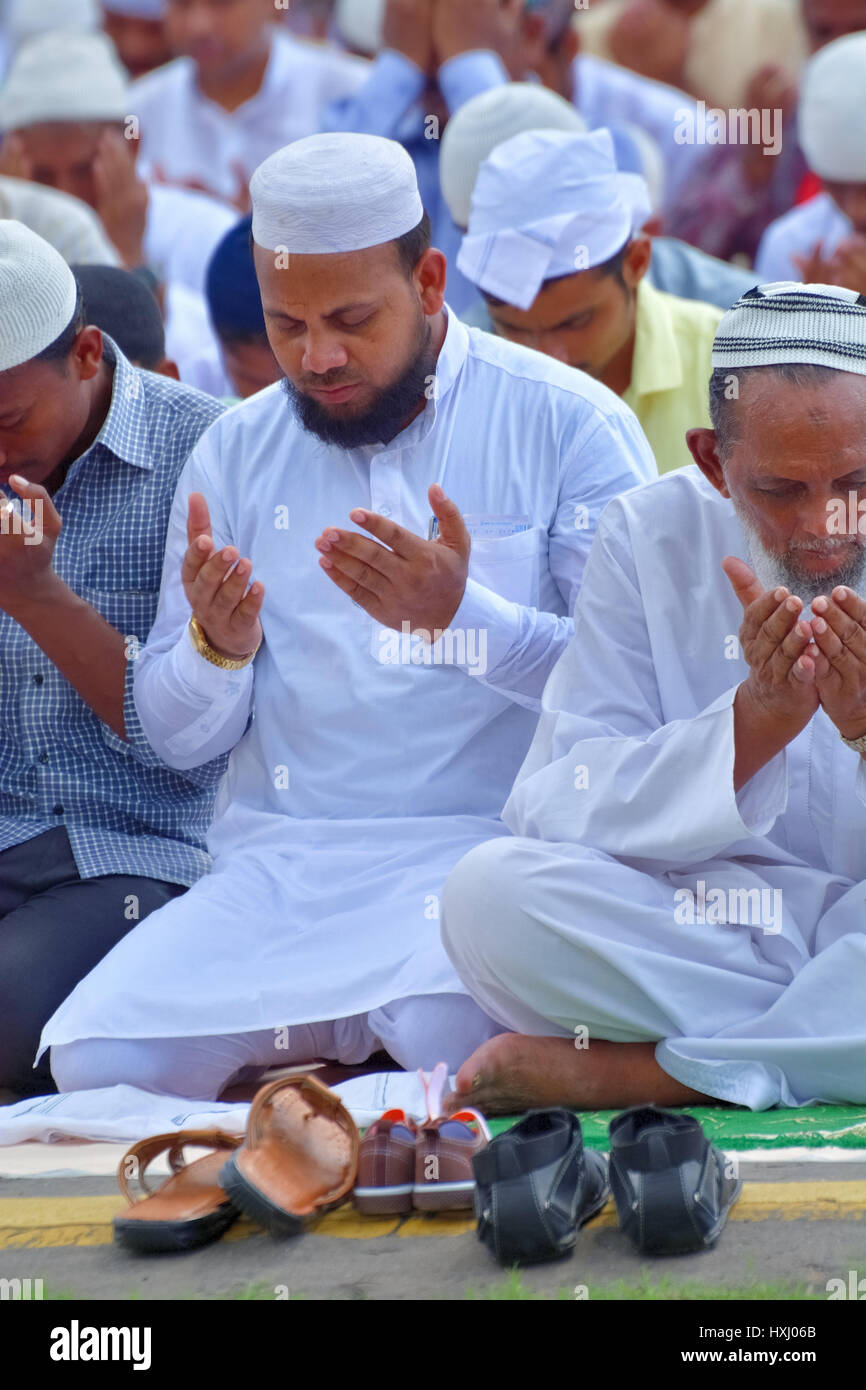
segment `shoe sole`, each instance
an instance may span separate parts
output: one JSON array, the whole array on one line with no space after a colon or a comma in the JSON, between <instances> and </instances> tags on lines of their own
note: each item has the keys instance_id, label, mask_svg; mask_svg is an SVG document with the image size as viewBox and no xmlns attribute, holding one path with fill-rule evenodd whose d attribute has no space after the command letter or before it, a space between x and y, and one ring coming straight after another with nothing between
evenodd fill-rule
<instances>
[{"instance_id":1,"label":"shoe sole","mask_svg":"<svg viewBox=\"0 0 866 1390\"><path fill-rule=\"evenodd\" d=\"M287 1211L275 1203L241 1173L233 1155L220 1171L219 1182L235 1206L252 1220L275 1236L284 1237L300 1235L306 1227L305 1218Z\"/></svg>"},{"instance_id":2,"label":"shoe sole","mask_svg":"<svg viewBox=\"0 0 866 1390\"><path fill-rule=\"evenodd\" d=\"M475 1181L470 1181L451 1183L434 1183L415 1186L413 1190L413 1202L415 1209L423 1211L472 1210L474 1205Z\"/></svg>"},{"instance_id":3,"label":"shoe sole","mask_svg":"<svg viewBox=\"0 0 866 1390\"><path fill-rule=\"evenodd\" d=\"M202 1217L186 1221L149 1221L119 1217L113 1223L115 1245L139 1253L180 1253L214 1243L239 1218L240 1210L226 1203L223 1207Z\"/></svg>"},{"instance_id":4,"label":"shoe sole","mask_svg":"<svg viewBox=\"0 0 866 1390\"><path fill-rule=\"evenodd\" d=\"M400 1215L410 1212L413 1208L413 1185L409 1184L397 1186L364 1188L355 1188L353 1195L353 1202L357 1211L362 1214L379 1215Z\"/></svg>"}]
</instances>

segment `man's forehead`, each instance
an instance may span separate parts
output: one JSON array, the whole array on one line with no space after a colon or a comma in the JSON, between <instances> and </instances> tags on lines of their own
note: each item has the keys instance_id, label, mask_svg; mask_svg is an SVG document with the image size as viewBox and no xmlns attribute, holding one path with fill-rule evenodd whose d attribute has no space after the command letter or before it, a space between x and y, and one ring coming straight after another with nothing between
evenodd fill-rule
<instances>
[{"instance_id":1,"label":"man's forehead","mask_svg":"<svg viewBox=\"0 0 866 1390\"><path fill-rule=\"evenodd\" d=\"M789 418L805 411L820 408L835 415L848 410L855 416L866 409L866 375L828 368L821 369L806 363L774 367L748 367L740 377L735 369L730 370L729 375L733 388L730 400L747 407L761 397L762 412L766 405L774 412Z\"/></svg>"},{"instance_id":2,"label":"man's forehead","mask_svg":"<svg viewBox=\"0 0 866 1390\"><path fill-rule=\"evenodd\" d=\"M81 147L95 144L99 139L103 131L108 128L108 123L98 122L70 122L42 123L23 128L16 133L29 145L54 153L59 160L63 159L71 147Z\"/></svg>"},{"instance_id":3,"label":"man's forehead","mask_svg":"<svg viewBox=\"0 0 866 1390\"><path fill-rule=\"evenodd\" d=\"M493 305L491 312L501 320L512 320L516 323L530 321L552 327L594 305L601 298L607 277L600 276L595 270L586 270L545 283L528 311L522 311L509 304ZM610 276L610 284L616 284L615 279Z\"/></svg>"},{"instance_id":4,"label":"man's forehead","mask_svg":"<svg viewBox=\"0 0 866 1390\"><path fill-rule=\"evenodd\" d=\"M254 244L254 261L263 291L269 302L277 297L281 304L304 302L314 296L317 305L330 301L335 307L349 298L370 301L381 298L384 285L401 273L395 246L387 244L353 252L312 255L267 250Z\"/></svg>"},{"instance_id":5,"label":"man's forehead","mask_svg":"<svg viewBox=\"0 0 866 1390\"><path fill-rule=\"evenodd\" d=\"M51 369L45 362L28 361L0 373L0 418L32 403L45 387L45 373Z\"/></svg>"},{"instance_id":6,"label":"man's forehead","mask_svg":"<svg viewBox=\"0 0 866 1390\"><path fill-rule=\"evenodd\" d=\"M848 372L828 371L810 380L808 374L794 381L769 368L749 371L731 400L741 444L748 446L749 441L761 440L761 453L750 460L760 471L777 472L781 457L789 464L792 475L800 467L808 467L807 456L833 450L848 467L852 456L866 462L866 376Z\"/></svg>"}]
</instances>

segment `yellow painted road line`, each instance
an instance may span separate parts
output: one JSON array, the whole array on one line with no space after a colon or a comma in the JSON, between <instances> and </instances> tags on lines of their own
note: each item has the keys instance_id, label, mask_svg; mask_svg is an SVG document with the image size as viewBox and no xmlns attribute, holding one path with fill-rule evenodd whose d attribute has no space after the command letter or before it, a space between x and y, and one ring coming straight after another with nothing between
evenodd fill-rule
<instances>
[{"instance_id":1,"label":"yellow painted road line","mask_svg":"<svg viewBox=\"0 0 866 1390\"><path fill-rule=\"evenodd\" d=\"M40 1198L0 1198L0 1249L106 1245L112 1242L111 1219L123 1209L116 1196ZM739 1200L730 1213L731 1221L853 1219L866 1218L866 1181L745 1183ZM373 1239L396 1233L403 1237L461 1235L474 1230L474 1217L465 1213L414 1214L406 1218L361 1216L348 1206L323 1216L309 1228L313 1234L352 1239ZM227 1240L241 1240L261 1232L243 1218L223 1238ZM618 1225L612 1200L592 1222L592 1228Z\"/></svg>"}]
</instances>

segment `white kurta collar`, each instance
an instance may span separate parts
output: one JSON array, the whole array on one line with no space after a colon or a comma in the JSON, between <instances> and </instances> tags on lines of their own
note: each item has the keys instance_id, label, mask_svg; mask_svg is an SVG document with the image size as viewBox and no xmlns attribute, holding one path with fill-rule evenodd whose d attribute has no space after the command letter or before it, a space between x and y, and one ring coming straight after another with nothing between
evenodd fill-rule
<instances>
[{"instance_id":1,"label":"white kurta collar","mask_svg":"<svg viewBox=\"0 0 866 1390\"><path fill-rule=\"evenodd\" d=\"M424 411L413 420L410 425L385 445L368 446L371 453L379 456L419 445L427 439L434 429L442 403L462 371L468 353L469 335L466 327L446 304L445 309L447 320L446 334L437 362L435 382Z\"/></svg>"}]
</instances>

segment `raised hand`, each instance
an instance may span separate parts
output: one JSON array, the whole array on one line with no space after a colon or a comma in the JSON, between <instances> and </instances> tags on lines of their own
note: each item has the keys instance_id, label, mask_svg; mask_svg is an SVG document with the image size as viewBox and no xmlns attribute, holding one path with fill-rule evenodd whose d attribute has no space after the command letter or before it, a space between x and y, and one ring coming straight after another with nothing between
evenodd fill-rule
<instances>
[{"instance_id":1,"label":"raised hand","mask_svg":"<svg viewBox=\"0 0 866 1390\"><path fill-rule=\"evenodd\" d=\"M515 51L525 0L478 0L434 0L433 27L433 41L440 64L461 53L476 50L492 50L507 60Z\"/></svg>"},{"instance_id":2,"label":"raised hand","mask_svg":"<svg viewBox=\"0 0 866 1390\"><path fill-rule=\"evenodd\" d=\"M832 279L826 282L854 290L860 293L866 293L866 238L861 234L855 234L839 243L831 260L831 271Z\"/></svg>"},{"instance_id":3,"label":"raised hand","mask_svg":"<svg viewBox=\"0 0 866 1390\"><path fill-rule=\"evenodd\" d=\"M119 131L112 129L103 132L93 166L93 172L96 195L96 208L107 234L129 269L143 264L145 259L143 247L149 200L147 185L137 176L132 149Z\"/></svg>"},{"instance_id":4,"label":"raised hand","mask_svg":"<svg viewBox=\"0 0 866 1390\"><path fill-rule=\"evenodd\" d=\"M369 532L373 539L336 528L327 528L316 542L322 569L343 592L383 625L401 631L403 622L408 622L411 630L446 631L461 602L467 579L471 541L458 508L437 485L429 489L429 501L441 527L438 539L430 542L372 512L356 509L349 518Z\"/></svg>"},{"instance_id":5,"label":"raised hand","mask_svg":"<svg viewBox=\"0 0 866 1390\"><path fill-rule=\"evenodd\" d=\"M728 557L722 565L745 611L739 637L750 672L746 683L749 696L756 708L799 731L809 721L819 704L816 680L818 666L824 671L825 664L812 646L812 631L808 621L800 621L804 603L782 586L765 592L750 567L739 559Z\"/></svg>"},{"instance_id":6,"label":"raised hand","mask_svg":"<svg viewBox=\"0 0 866 1390\"><path fill-rule=\"evenodd\" d=\"M26 505L19 509L5 498L0 498L0 608L14 616L16 601L36 599L54 577L52 566L53 551L63 524L46 488L13 474L8 482Z\"/></svg>"},{"instance_id":7,"label":"raised hand","mask_svg":"<svg viewBox=\"0 0 866 1390\"><path fill-rule=\"evenodd\" d=\"M435 68L435 54L433 44L433 22L434 0L387 0L384 19L383 43L385 47L403 54L427 75L432 75Z\"/></svg>"},{"instance_id":8,"label":"raised hand","mask_svg":"<svg viewBox=\"0 0 866 1390\"><path fill-rule=\"evenodd\" d=\"M733 783L737 790L801 732L819 707L818 679L827 676L827 659L813 643L810 623L802 620L803 602L783 587L765 592L750 567L735 557L727 557L722 566L745 612L739 636L750 674L737 691L734 706L736 756Z\"/></svg>"},{"instance_id":9,"label":"raised hand","mask_svg":"<svg viewBox=\"0 0 866 1390\"><path fill-rule=\"evenodd\" d=\"M866 602L850 589L840 585L827 597L821 596L813 601L811 628L815 644L826 660L826 667L817 680L817 695L824 710L845 738L856 739L866 734Z\"/></svg>"},{"instance_id":10,"label":"raised hand","mask_svg":"<svg viewBox=\"0 0 866 1390\"><path fill-rule=\"evenodd\" d=\"M831 278L835 272L832 258L825 256L823 244L819 240L807 255L802 256L792 255L792 260L801 276L803 283L810 284L831 284L836 282Z\"/></svg>"},{"instance_id":11,"label":"raised hand","mask_svg":"<svg viewBox=\"0 0 866 1390\"><path fill-rule=\"evenodd\" d=\"M13 132L4 135L0 149L0 175L7 177L16 178L32 182L32 164L25 152L25 147L20 135Z\"/></svg>"},{"instance_id":12,"label":"raised hand","mask_svg":"<svg viewBox=\"0 0 866 1390\"><path fill-rule=\"evenodd\" d=\"M241 558L236 548L230 546L218 551L214 545L207 503L202 494L190 494L187 530L189 545L182 564L182 583L194 615L202 627L208 642L218 653L231 659L240 659L254 652L263 637L259 617L264 597L264 586L258 582L251 583L252 565L249 559Z\"/></svg>"}]
</instances>

